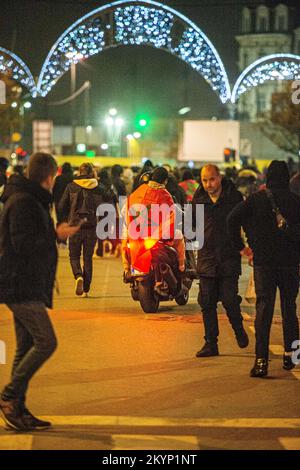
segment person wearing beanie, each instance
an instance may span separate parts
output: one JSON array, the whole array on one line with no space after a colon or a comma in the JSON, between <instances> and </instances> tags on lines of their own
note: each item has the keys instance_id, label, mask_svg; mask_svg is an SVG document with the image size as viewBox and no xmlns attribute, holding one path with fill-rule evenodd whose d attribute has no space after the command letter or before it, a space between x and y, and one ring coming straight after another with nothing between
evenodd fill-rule
<instances>
[{"instance_id":1,"label":"person wearing beanie","mask_svg":"<svg viewBox=\"0 0 300 470\"><path fill-rule=\"evenodd\" d=\"M293 349L297 347L295 342L299 340L299 324L296 311L296 302L299 286L300 230L300 197L290 191L289 186L290 179L287 164L283 161L272 161L268 169L266 179L266 189L253 194L234 209L227 218L227 229L231 243L242 250L244 246L240 245L240 230L243 226L249 245L253 252L251 256L253 262L256 297L256 317L255 321L256 341L256 357L254 365L249 374L253 377L265 377L268 373L269 340L276 296L277 286L279 289L280 295L284 342L283 369L290 370L295 367L292 357Z\"/></svg>"}]
</instances>

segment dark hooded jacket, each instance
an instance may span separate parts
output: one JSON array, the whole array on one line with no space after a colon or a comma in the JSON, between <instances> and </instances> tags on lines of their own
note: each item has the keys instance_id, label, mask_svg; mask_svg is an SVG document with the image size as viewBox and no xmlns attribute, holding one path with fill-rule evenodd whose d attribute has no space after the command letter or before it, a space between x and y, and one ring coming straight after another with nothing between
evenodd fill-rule
<instances>
[{"instance_id":1,"label":"dark hooded jacket","mask_svg":"<svg viewBox=\"0 0 300 470\"><path fill-rule=\"evenodd\" d=\"M199 186L193 198L192 205L194 215L196 204L204 204L204 245L198 252L197 272L202 276L210 277L223 276L238 276L241 272L241 258L238 250L231 245L226 229L226 219L228 215L236 205L240 203L242 199L241 193L236 190L233 183L230 180L222 179L222 192L216 203L213 203L206 191L203 189L202 185Z\"/></svg>"},{"instance_id":2,"label":"dark hooded jacket","mask_svg":"<svg viewBox=\"0 0 300 470\"><path fill-rule=\"evenodd\" d=\"M275 202L281 213L288 223L288 228L284 230L279 229L277 225L276 216L272 209L271 203L267 196L266 191L262 190L252 195L246 200L236 207L229 216L227 222L229 236L234 246L238 248L243 248L239 236L241 225L245 231L249 245L252 249L254 253L254 265L261 266L267 266L282 267L295 266L299 263L300 231L300 198L297 194L293 194L289 188L289 175L286 163L282 161L273 161L270 165L268 171L266 184L268 189L272 192Z\"/></svg>"},{"instance_id":3,"label":"dark hooded jacket","mask_svg":"<svg viewBox=\"0 0 300 470\"><path fill-rule=\"evenodd\" d=\"M52 307L52 294L57 263L56 234L49 211L52 195L38 184L18 175L13 175L9 179L2 197L4 205L0 223L0 302L5 304L35 301L42 301L48 308Z\"/></svg>"},{"instance_id":4,"label":"dark hooded jacket","mask_svg":"<svg viewBox=\"0 0 300 470\"><path fill-rule=\"evenodd\" d=\"M112 190L105 188L102 184L98 182L96 178L82 175L74 179L74 181L68 184L59 203L58 208L61 215L61 221L67 221L71 224L75 224L79 222L76 219L76 210L82 206L84 198L84 192L90 193L92 209L94 213L93 221L88 224L86 224L81 228L86 228L95 229L97 222L96 211L98 206L104 202L106 203L110 203L114 200L115 196Z\"/></svg>"}]
</instances>

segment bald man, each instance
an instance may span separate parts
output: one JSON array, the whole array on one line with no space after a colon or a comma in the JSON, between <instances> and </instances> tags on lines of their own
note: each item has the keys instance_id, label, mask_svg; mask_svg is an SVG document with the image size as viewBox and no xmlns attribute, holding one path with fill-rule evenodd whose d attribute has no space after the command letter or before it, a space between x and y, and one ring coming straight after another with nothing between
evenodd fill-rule
<instances>
[{"instance_id":1,"label":"bald man","mask_svg":"<svg viewBox=\"0 0 300 470\"><path fill-rule=\"evenodd\" d=\"M225 309L240 348L248 347L249 340L243 326L240 305L240 298L238 294L238 280L241 273L241 257L239 251L233 248L227 234L226 225L227 217L234 207L243 200L242 194L236 190L231 180L223 179L218 167L214 165L205 165L201 171L201 184L195 194L192 202L194 211L197 204L204 204L204 245L198 252L197 271L200 277L198 301L202 311L205 331L205 343L201 350L197 352L196 357L218 356L219 352L218 347L218 337L219 333L217 313L217 302L221 301Z\"/></svg>"}]
</instances>

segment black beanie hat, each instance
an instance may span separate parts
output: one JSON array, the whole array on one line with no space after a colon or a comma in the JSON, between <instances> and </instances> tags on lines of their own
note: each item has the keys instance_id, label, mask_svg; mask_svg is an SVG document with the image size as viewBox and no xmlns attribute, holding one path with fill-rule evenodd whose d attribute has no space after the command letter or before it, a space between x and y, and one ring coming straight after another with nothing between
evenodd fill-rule
<instances>
[{"instance_id":1,"label":"black beanie hat","mask_svg":"<svg viewBox=\"0 0 300 470\"><path fill-rule=\"evenodd\" d=\"M266 179L266 186L271 189L274 188L283 189L287 189L289 186L290 177L288 167L286 161L273 160L268 168Z\"/></svg>"}]
</instances>

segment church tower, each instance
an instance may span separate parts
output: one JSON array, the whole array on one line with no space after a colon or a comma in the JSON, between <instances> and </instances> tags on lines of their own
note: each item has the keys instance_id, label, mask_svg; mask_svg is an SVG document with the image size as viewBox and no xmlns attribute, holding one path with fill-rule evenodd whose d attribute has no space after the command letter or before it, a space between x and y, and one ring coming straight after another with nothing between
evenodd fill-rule
<instances>
[{"instance_id":1,"label":"church tower","mask_svg":"<svg viewBox=\"0 0 300 470\"><path fill-rule=\"evenodd\" d=\"M297 15L295 9L290 7L283 3L266 1L257 3L253 6L245 6L242 11L242 15L240 29L240 33L236 38L239 45L239 60L238 64L240 73L247 67L258 59L264 56L276 53L289 53L300 54L300 27L296 23ZM246 120L252 122L256 122L261 118L265 118L270 116L272 103L272 94L281 91L283 87L282 82L276 81L263 84L242 95L238 103L238 116L240 120Z\"/></svg>"}]
</instances>

